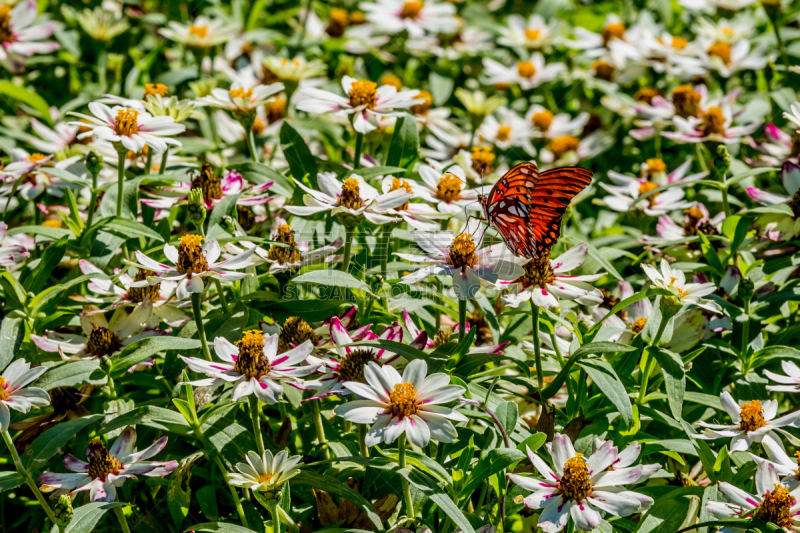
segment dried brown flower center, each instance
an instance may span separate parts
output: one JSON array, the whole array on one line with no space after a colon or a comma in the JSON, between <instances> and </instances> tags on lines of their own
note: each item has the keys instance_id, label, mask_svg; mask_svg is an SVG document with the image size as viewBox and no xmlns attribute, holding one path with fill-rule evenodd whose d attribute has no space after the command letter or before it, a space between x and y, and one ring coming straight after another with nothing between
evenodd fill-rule
<instances>
[{"instance_id":1,"label":"dried brown flower center","mask_svg":"<svg viewBox=\"0 0 800 533\"><path fill-rule=\"evenodd\" d=\"M649 317L640 317L630 326L632 331L637 334L641 332L644 328L647 322L648 318Z\"/></svg>"},{"instance_id":2,"label":"dried brown flower center","mask_svg":"<svg viewBox=\"0 0 800 533\"><path fill-rule=\"evenodd\" d=\"M563 472L559 485L560 492L565 500L573 500L579 502L591 495L592 491L592 486L589 475L588 466L581 454L578 454L564 463Z\"/></svg>"},{"instance_id":3,"label":"dried brown flower center","mask_svg":"<svg viewBox=\"0 0 800 533\"><path fill-rule=\"evenodd\" d=\"M13 33L11 30L11 14L12 8L8 5L0 5L0 43L8 43L13 42L14 38Z\"/></svg>"},{"instance_id":4,"label":"dried brown flower center","mask_svg":"<svg viewBox=\"0 0 800 533\"><path fill-rule=\"evenodd\" d=\"M473 267L477 260L475 254L476 246L470 234L463 233L454 238L449 248L449 261L452 266L459 268Z\"/></svg>"},{"instance_id":5,"label":"dried brown flower center","mask_svg":"<svg viewBox=\"0 0 800 533\"><path fill-rule=\"evenodd\" d=\"M596 78L609 82L613 81L614 76L616 71L616 67L608 62L601 60L597 60L592 63L591 67L593 70Z\"/></svg>"},{"instance_id":6,"label":"dried brown flower center","mask_svg":"<svg viewBox=\"0 0 800 533\"><path fill-rule=\"evenodd\" d=\"M580 143L579 139L571 135L563 135L552 139L548 145L548 149L553 153L556 159L560 159L564 155L569 152L577 149Z\"/></svg>"},{"instance_id":7,"label":"dried brown flower center","mask_svg":"<svg viewBox=\"0 0 800 533\"><path fill-rule=\"evenodd\" d=\"M602 36L604 45L608 45L609 42L613 39L623 39L626 32L626 26L621 22L613 22L615 23L610 23L605 26L602 32Z\"/></svg>"},{"instance_id":8,"label":"dried brown flower center","mask_svg":"<svg viewBox=\"0 0 800 533\"><path fill-rule=\"evenodd\" d=\"M160 292L160 283L150 285L143 287L133 287L128 289L127 294L127 299L133 302L140 303L147 299L154 303L159 298ZM140 269L135 276L134 281L145 281L149 277L155 276L155 272L144 269Z\"/></svg>"},{"instance_id":9,"label":"dried brown flower center","mask_svg":"<svg viewBox=\"0 0 800 533\"><path fill-rule=\"evenodd\" d=\"M176 268L180 274L188 274L190 275L204 272L208 270L208 263L202 249L202 245L203 237L199 235L184 235L180 240L179 249L178 247L179 257Z\"/></svg>"},{"instance_id":10,"label":"dried brown flower center","mask_svg":"<svg viewBox=\"0 0 800 533\"><path fill-rule=\"evenodd\" d=\"M660 95L658 89L646 87L638 90L634 95L634 99L639 102L643 102L651 106L653 98Z\"/></svg>"},{"instance_id":11,"label":"dried brown flower center","mask_svg":"<svg viewBox=\"0 0 800 533\"><path fill-rule=\"evenodd\" d=\"M371 81L367 81L359 80L352 83L349 93L349 98L351 106L355 107L364 106L368 109L372 109L376 106L377 89L377 84Z\"/></svg>"},{"instance_id":12,"label":"dried brown flower center","mask_svg":"<svg viewBox=\"0 0 800 533\"><path fill-rule=\"evenodd\" d=\"M529 61L521 61L517 63L517 69L518 73L521 77L531 79L536 73L536 69L533 63Z\"/></svg>"},{"instance_id":13,"label":"dried brown flower center","mask_svg":"<svg viewBox=\"0 0 800 533\"><path fill-rule=\"evenodd\" d=\"M135 110L124 108L126 109L118 109L116 119L115 117L114 131L117 135L130 136L138 132L138 116L139 112Z\"/></svg>"},{"instance_id":14,"label":"dried brown flower center","mask_svg":"<svg viewBox=\"0 0 800 533\"><path fill-rule=\"evenodd\" d=\"M741 420L739 426L742 431L748 432L755 431L765 426L766 422L764 418L764 410L759 400L753 400L753 401L742 404L740 408L740 416Z\"/></svg>"},{"instance_id":15,"label":"dried brown flower center","mask_svg":"<svg viewBox=\"0 0 800 533\"><path fill-rule=\"evenodd\" d=\"M273 100L266 103L267 122L271 124L283 118L285 113L287 103L287 99L283 97L278 97Z\"/></svg>"},{"instance_id":16,"label":"dried brown flower center","mask_svg":"<svg viewBox=\"0 0 800 533\"><path fill-rule=\"evenodd\" d=\"M535 127L544 133L548 130L554 119L553 113L548 110L543 110L536 113L532 116L532 122Z\"/></svg>"},{"instance_id":17,"label":"dried brown flower center","mask_svg":"<svg viewBox=\"0 0 800 533\"><path fill-rule=\"evenodd\" d=\"M250 330L244 332L242 339L236 342L239 352L233 369L240 374L248 377L257 379L271 371L269 361L264 354L264 342L263 335L261 330Z\"/></svg>"},{"instance_id":18,"label":"dried brown flower center","mask_svg":"<svg viewBox=\"0 0 800 533\"><path fill-rule=\"evenodd\" d=\"M774 490L763 495L763 502L758 508L756 515L757 518L774 524L784 529L788 529L792 524L791 508L795 503L795 499L786 488L778 484L774 484Z\"/></svg>"},{"instance_id":19,"label":"dried brown flower center","mask_svg":"<svg viewBox=\"0 0 800 533\"><path fill-rule=\"evenodd\" d=\"M374 351L370 349L357 349L348 353L341 359L338 374L339 378L344 381L356 381L361 383L365 383L364 370L366 366L369 362L374 362L380 365L380 362L376 359Z\"/></svg>"},{"instance_id":20,"label":"dried brown flower center","mask_svg":"<svg viewBox=\"0 0 800 533\"><path fill-rule=\"evenodd\" d=\"M415 98L424 102L411 106L410 111L419 116L427 114L433 104L433 98L431 93L424 90L420 90L418 96Z\"/></svg>"},{"instance_id":21,"label":"dried brown flower center","mask_svg":"<svg viewBox=\"0 0 800 533\"><path fill-rule=\"evenodd\" d=\"M450 341L450 339L453 333L453 328L448 326L444 326L438 330L434 337L433 342L434 348L435 348Z\"/></svg>"},{"instance_id":22,"label":"dried brown flower center","mask_svg":"<svg viewBox=\"0 0 800 533\"><path fill-rule=\"evenodd\" d=\"M109 474L117 475L122 465L118 459L108 451L100 439L96 438L89 443L87 455L89 460L88 472L89 478L105 481Z\"/></svg>"},{"instance_id":23,"label":"dried brown flower center","mask_svg":"<svg viewBox=\"0 0 800 533\"><path fill-rule=\"evenodd\" d=\"M706 112L702 114L703 130L705 135L715 134L720 135L724 133L725 129L725 119L721 107L710 107Z\"/></svg>"},{"instance_id":24,"label":"dried brown flower center","mask_svg":"<svg viewBox=\"0 0 800 533\"><path fill-rule=\"evenodd\" d=\"M525 272L521 278L523 285L539 287L543 289L554 280L555 276L548 254L532 259L523 266Z\"/></svg>"},{"instance_id":25,"label":"dried brown flower center","mask_svg":"<svg viewBox=\"0 0 800 533\"><path fill-rule=\"evenodd\" d=\"M284 323L279 334L279 352L281 353L289 350L299 345L308 340L315 344L319 338L311 326L304 320L298 317L288 317Z\"/></svg>"},{"instance_id":26,"label":"dried brown flower center","mask_svg":"<svg viewBox=\"0 0 800 533\"><path fill-rule=\"evenodd\" d=\"M711 56L719 57L726 65L730 64L731 60L731 46L727 43L720 41L718 41L710 45L706 52Z\"/></svg>"},{"instance_id":27,"label":"dried brown flower center","mask_svg":"<svg viewBox=\"0 0 800 533\"><path fill-rule=\"evenodd\" d=\"M203 162L200 172L196 176L192 178L191 185L192 189L202 189L204 202L211 204L216 199L222 198L223 194L221 186L221 178L216 176L211 165Z\"/></svg>"},{"instance_id":28,"label":"dried brown flower center","mask_svg":"<svg viewBox=\"0 0 800 533\"><path fill-rule=\"evenodd\" d=\"M677 114L683 118L687 118L691 116L697 116L698 112L698 107L702 96L689 85L684 85L675 88L672 93L672 101Z\"/></svg>"},{"instance_id":29,"label":"dried brown flower center","mask_svg":"<svg viewBox=\"0 0 800 533\"><path fill-rule=\"evenodd\" d=\"M335 8L330 11L329 19L329 23L325 31L331 36L335 38L343 35L348 25L349 19L348 13L345 9Z\"/></svg>"},{"instance_id":30,"label":"dried brown flower center","mask_svg":"<svg viewBox=\"0 0 800 533\"><path fill-rule=\"evenodd\" d=\"M494 171L493 163L495 156L490 147L473 147L471 151L472 163L472 169L481 176L485 176L490 174Z\"/></svg>"},{"instance_id":31,"label":"dried brown flower center","mask_svg":"<svg viewBox=\"0 0 800 533\"><path fill-rule=\"evenodd\" d=\"M419 412L419 404L417 398L418 394L417 390L413 387L412 383L404 382L395 385L393 389L390 393L390 403L388 409L393 416L400 418L415 415Z\"/></svg>"},{"instance_id":32,"label":"dried brown flower center","mask_svg":"<svg viewBox=\"0 0 800 533\"><path fill-rule=\"evenodd\" d=\"M89 333L85 349L86 353L95 357L109 356L122 349L122 343L116 335L108 329L104 327L92 324L92 331Z\"/></svg>"},{"instance_id":33,"label":"dried brown flower center","mask_svg":"<svg viewBox=\"0 0 800 533\"><path fill-rule=\"evenodd\" d=\"M271 245L268 252L268 258L277 262L280 264L295 263L299 261L302 256L298 250L294 232L289 224L282 224L276 228L276 232L272 236L272 240L278 242L289 245L285 247L275 245Z\"/></svg>"},{"instance_id":34,"label":"dried brown flower center","mask_svg":"<svg viewBox=\"0 0 800 533\"><path fill-rule=\"evenodd\" d=\"M167 96L168 92L168 88L166 85L159 83L154 84L146 83L144 89L144 97L151 95Z\"/></svg>"},{"instance_id":35,"label":"dried brown flower center","mask_svg":"<svg viewBox=\"0 0 800 533\"><path fill-rule=\"evenodd\" d=\"M412 19L417 17L420 13L424 7L424 2L420 0L410 0L405 2L404 2L402 10L400 15L402 19L403 18Z\"/></svg>"},{"instance_id":36,"label":"dried brown flower center","mask_svg":"<svg viewBox=\"0 0 800 533\"><path fill-rule=\"evenodd\" d=\"M66 386L68 387L58 387L49 391L54 412L59 415L63 415L71 411L76 410L80 401L80 392L77 388ZM2 399L2 390L0 390L0 399Z\"/></svg>"},{"instance_id":37,"label":"dried brown flower center","mask_svg":"<svg viewBox=\"0 0 800 533\"><path fill-rule=\"evenodd\" d=\"M337 203L338 206L349 208L347 209L357 210L363 207L364 203L360 196L360 187L358 179L354 178L346 178L343 182L342 191Z\"/></svg>"}]
</instances>

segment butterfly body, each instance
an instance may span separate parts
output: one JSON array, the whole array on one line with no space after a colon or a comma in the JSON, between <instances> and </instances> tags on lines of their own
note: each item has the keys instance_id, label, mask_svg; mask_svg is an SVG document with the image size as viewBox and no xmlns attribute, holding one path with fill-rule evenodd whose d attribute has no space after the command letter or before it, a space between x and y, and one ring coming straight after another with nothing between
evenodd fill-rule
<instances>
[{"instance_id":1,"label":"butterfly body","mask_svg":"<svg viewBox=\"0 0 800 533\"><path fill-rule=\"evenodd\" d=\"M562 217L573 197L591 183L592 172L580 167L564 167L540 172L534 163L521 163L509 170L493 187L488 195L478 195L483 213L488 225L497 229L507 246L517 255L529 258L535 258L548 253L559 237Z\"/></svg>"}]
</instances>

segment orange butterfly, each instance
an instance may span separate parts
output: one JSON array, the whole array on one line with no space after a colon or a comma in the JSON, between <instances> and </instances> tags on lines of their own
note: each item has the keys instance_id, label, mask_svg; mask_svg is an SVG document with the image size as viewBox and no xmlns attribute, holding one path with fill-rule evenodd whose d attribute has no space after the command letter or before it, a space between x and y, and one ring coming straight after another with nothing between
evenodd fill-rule
<instances>
[{"instance_id":1,"label":"orange butterfly","mask_svg":"<svg viewBox=\"0 0 800 533\"><path fill-rule=\"evenodd\" d=\"M591 183L592 171L579 167L564 167L539 172L535 163L521 163L509 170L493 187L488 195L478 195L487 224L496 228L506 244L516 255L528 258L535 258L548 254L560 235L560 229L563 215L572 198Z\"/></svg>"}]
</instances>

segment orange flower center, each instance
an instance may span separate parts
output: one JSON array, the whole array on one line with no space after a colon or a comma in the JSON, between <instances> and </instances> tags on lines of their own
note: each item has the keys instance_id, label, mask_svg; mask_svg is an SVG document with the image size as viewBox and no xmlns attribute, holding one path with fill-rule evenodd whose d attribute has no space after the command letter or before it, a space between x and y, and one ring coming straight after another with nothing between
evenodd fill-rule
<instances>
[{"instance_id":1,"label":"orange flower center","mask_svg":"<svg viewBox=\"0 0 800 533\"><path fill-rule=\"evenodd\" d=\"M204 39L208 36L208 32L209 28L207 25L203 25L199 26L191 25L189 28L190 35L194 35L200 38L200 39Z\"/></svg>"},{"instance_id":2,"label":"orange flower center","mask_svg":"<svg viewBox=\"0 0 800 533\"><path fill-rule=\"evenodd\" d=\"M556 159L560 158L565 154L578 148L580 140L573 135L565 135L563 136L555 137L549 142L548 149L554 154Z\"/></svg>"},{"instance_id":3,"label":"orange flower center","mask_svg":"<svg viewBox=\"0 0 800 533\"><path fill-rule=\"evenodd\" d=\"M497 140L503 142L508 141L512 130L511 126L506 125L501 123L498 128L497 134L496 136Z\"/></svg>"},{"instance_id":4,"label":"orange flower center","mask_svg":"<svg viewBox=\"0 0 800 533\"><path fill-rule=\"evenodd\" d=\"M630 326L632 331L635 333L640 333L644 328L647 322L648 318L649 317L640 317Z\"/></svg>"},{"instance_id":5,"label":"orange flower center","mask_svg":"<svg viewBox=\"0 0 800 533\"><path fill-rule=\"evenodd\" d=\"M7 388L8 384L5 379L1 376L0 377L0 401L5 400L7 399L10 394Z\"/></svg>"},{"instance_id":6,"label":"orange flower center","mask_svg":"<svg viewBox=\"0 0 800 533\"><path fill-rule=\"evenodd\" d=\"M579 502L591 495L593 488L589 476L588 465L580 453L575 456L564 463L563 472L559 485L560 492L565 500L573 500Z\"/></svg>"},{"instance_id":7,"label":"orange flower center","mask_svg":"<svg viewBox=\"0 0 800 533\"><path fill-rule=\"evenodd\" d=\"M13 42L14 38L13 33L11 30L11 14L12 8L8 5L0 5L0 43L8 43Z\"/></svg>"},{"instance_id":8,"label":"orange flower center","mask_svg":"<svg viewBox=\"0 0 800 533\"><path fill-rule=\"evenodd\" d=\"M372 109L376 106L377 84L373 82L359 80L352 83L349 93L350 104L354 107L364 106L368 109Z\"/></svg>"},{"instance_id":9,"label":"orange flower center","mask_svg":"<svg viewBox=\"0 0 800 533\"><path fill-rule=\"evenodd\" d=\"M403 84L401 79L397 76L390 73L388 73L381 76L380 81L380 85L387 85L395 87L398 91L403 88Z\"/></svg>"},{"instance_id":10,"label":"orange flower center","mask_svg":"<svg viewBox=\"0 0 800 533\"><path fill-rule=\"evenodd\" d=\"M37 153L33 153L35 154L32 154L27 158L29 162L35 163L44 160L47 156Z\"/></svg>"},{"instance_id":11,"label":"orange flower center","mask_svg":"<svg viewBox=\"0 0 800 533\"><path fill-rule=\"evenodd\" d=\"M621 22L614 22L616 23L611 23L605 26L602 32L602 36L604 44L606 45L613 39L622 39L626 33L626 29L625 25Z\"/></svg>"},{"instance_id":12,"label":"orange flower center","mask_svg":"<svg viewBox=\"0 0 800 533\"><path fill-rule=\"evenodd\" d=\"M727 43L721 41L717 41L707 48L707 53L711 56L719 57L727 65L729 65L731 61L731 46Z\"/></svg>"},{"instance_id":13,"label":"orange flower center","mask_svg":"<svg viewBox=\"0 0 800 533\"><path fill-rule=\"evenodd\" d=\"M261 330L248 330L243 333L243 338L236 343L239 352L233 369L240 374L252 378L259 378L269 372L270 368L269 360L264 354L264 342L263 335Z\"/></svg>"},{"instance_id":14,"label":"orange flower center","mask_svg":"<svg viewBox=\"0 0 800 533\"><path fill-rule=\"evenodd\" d=\"M684 118L687 118L691 116L697 116L699 104L702 96L689 85L685 85L674 88L672 95L672 100L678 115Z\"/></svg>"},{"instance_id":15,"label":"orange flower center","mask_svg":"<svg viewBox=\"0 0 800 533\"><path fill-rule=\"evenodd\" d=\"M536 73L536 69L531 61L521 61L517 63L517 67L518 73L521 77L531 79Z\"/></svg>"},{"instance_id":16,"label":"orange flower center","mask_svg":"<svg viewBox=\"0 0 800 533\"><path fill-rule=\"evenodd\" d=\"M461 195L461 188L462 184L460 179L456 176L447 172L446 174L439 178L436 193L436 197L439 199L449 203L459 200Z\"/></svg>"},{"instance_id":17,"label":"orange flower center","mask_svg":"<svg viewBox=\"0 0 800 533\"><path fill-rule=\"evenodd\" d=\"M553 113L548 110L543 110L536 113L532 116L532 122L536 128L545 133L549 128L551 124L554 119Z\"/></svg>"},{"instance_id":18,"label":"orange flower center","mask_svg":"<svg viewBox=\"0 0 800 533\"><path fill-rule=\"evenodd\" d=\"M526 28L525 33L526 40L527 39L533 41L538 39L539 38L541 34L541 30L537 28Z\"/></svg>"},{"instance_id":19,"label":"orange flower center","mask_svg":"<svg viewBox=\"0 0 800 533\"><path fill-rule=\"evenodd\" d=\"M423 102L415 105L410 108L411 112L417 115L426 115L429 110L433 104L433 98L431 93L421 89L419 93L415 99L423 100Z\"/></svg>"},{"instance_id":20,"label":"orange flower center","mask_svg":"<svg viewBox=\"0 0 800 533\"><path fill-rule=\"evenodd\" d=\"M130 136L138 132L138 118L139 111L126 108L118 110L115 120L114 131L117 135Z\"/></svg>"},{"instance_id":21,"label":"orange flower center","mask_svg":"<svg viewBox=\"0 0 800 533\"><path fill-rule=\"evenodd\" d=\"M144 97L151 95L155 95L166 96L168 93L168 89L166 85L158 83L156 84L146 83L144 90Z\"/></svg>"},{"instance_id":22,"label":"orange flower center","mask_svg":"<svg viewBox=\"0 0 800 533\"><path fill-rule=\"evenodd\" d=\"M601 60L597 60L592 63L591 68L593 69L596 78L607 81L612 81L614 77L616 71L616 67L605 61Z\"/></svg>"},{"instance_id":23,"label":"orange flower center","mask_svg":"<svg viewBox=\"0 0 800 533\"><path fill-rule=\"evenodd\" d=\"M672 36L671 43L672 48L676 50L682 50L686 48L688 44L687 39L679 36Z\"/></svg>"},{"instance_id":24,"label":"orange flower center","mask_svg":"<svg viewBox=\"0 0 800 533\"><path fill-rule=\"evenodd\" d=\"M740 408L740 416L741 420L738 428L746 432L755 431L765 426L766 422L764 418L764 411L759 400L753 400L753 401L742 404Z\"/></svg>"},{"instance_id":25,"label":"orange flower center","mask_svg":"<svg viewBox=\"0 0 800 533\"><path fill-rule=\"evenodd\" d=\"M795 503L795 499L786 488L778 484L774 484L773 491L764 494L762 504L758 507L756 515L759 519L772 523L778 526L782 529L788 530L792 524L792 516L791 509Z\"/></svg>"},{"instance_id":26,"label":"orange flower center","mask_svg":"<svg viewBox=\"0 0 800 533\"><path fill-rule=\"evenodd\" d=\"M393 416L401 418L414 415L419 412L419 404L417 399L418 393L411 383L405 382L394 385L393 389L390 393L390 397L389 410Z\"/></svg>"},{"instance_id":27,"label":"orange flower center","mask_svg":"<svg viewBox=\"0 0 800 533\"><path fill-rule=\"evenodd\" d=\"M471 235L467 233L463 233L454 238L449 248L449 261L453 267L461 268L472 267L477 260L475 255L476 245L472 239Z\"/></svg>"},{"instance_id":28,"label":"orange flower center","mask_svg":"<svg viewBox=\"0 0 800 533\"><path fill-rule=\"evenodd\" d=\"M495 157L490 147L473 147L471 151L472 161L472 169L482 177L492 173L494 169L493 164Z\"/></svg>"},{"instance_id":29,"label":"orange flower center","mask_svg":"<svg viewBox=\"0 0 800 533\"><path fill-rule=\"evenodd\" d=\"M338 200L337 205L351 209L356 210L362 207L364 203L360 196L360 188L358 180L355 178L347 178L343 181L342 192Z\"/></svg>"},{"instance_id":30,"label":"orange flower center","mask_svg":"<svg viewBox=\"0 0 800 533\"><path fill-rule=\"evenodd\" d=\"M228 92L232 98L251 99L253 94L253 88L236 88L238 89L233 89Z\"/></svg>"},{"instance_id":31,"label":"orange flower center","mask_svg":"<svg viewBox=\"0 0 800 533\"><path fill-rule=\"evenodd\" d=\"M181 237L178 250L179 254L179 259L176 268L180 274L188 274L190 278L192 274L205 272L208 268L208 263L203 253L202 246L203 237L199 235L190 235L188 234Z\"/></svg>"},{"instance_id":32,"label":"orange flower center","mask_svg":"<svg viewBox=\"0 0 800 533\"><path fill-rule=\"evenodd\" d=\"M87 473L90 478L95 479L105 480L109 474L117 475L122 465L118 459L107 450L100 439L96 438L89 443L87 454L89 460L89 464Z\"/></svg>"},{"instance_id":33,"label":"orange flower center","mask_svg":"<svg viewBox=\"0 0 800 533\"><path fill-rule=\"evenodd\" d=\"M420 0L411 0L404 2L401 14L400 13L401 18L411 19L415 18L419 15L422 10L424 6L424 2Z\"/></svg>"},{"instance_id":34,"label":"orange flower center","mask_svg":"<svg viewBox=\"0 0 800 533\"><path fill-rule=\"evenodd\" d=\"M720 135L724 133L725 129L725 119L721 107L711 107L702 115L703 125L705 135L716 134Z\"/></svg>"}]
</instances>

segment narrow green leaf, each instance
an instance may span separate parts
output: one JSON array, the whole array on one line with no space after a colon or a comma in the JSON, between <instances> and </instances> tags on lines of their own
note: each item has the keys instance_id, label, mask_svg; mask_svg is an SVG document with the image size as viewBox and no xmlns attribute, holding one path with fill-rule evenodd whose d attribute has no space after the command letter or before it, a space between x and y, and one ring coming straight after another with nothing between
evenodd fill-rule
<instances>
[{"instance_id":1,"label":"narrow green leaf","mask_svg":"<svg viewBox=\"0 0 800 533\"><path fill-rule=\"evenodd\" d=\"M610 364L601 359L585 359L578 363L606 397L616 406L627 427L630 428L633 422L633 415L631 402L625 387Z\"/></svg>"},{"instance_id":2,"label":"narrow green leaf","mask_svg":"<svg viewBox=\"0 0 800 533\"><path fill-rule=\"evenodd\" d=\"M307 184L316 185L318 170L316 164L308 146L299 133L290 125L288 121L283 121L279 135L280 142L283 153L289 165L292 175L296 180L301 181L305 179L304 176L308 175Z\"/></svg>"},{"instance_id":3,"label":"narrow green leaf","mask_svg":"<svg viewBox=\"0 0 800 533\"><path fill-rule=\"evenodd\" d=\"M389 166L408 168L415 162L418 157L419 145L419 138L416 123L412 116L402 116L397 119L387 155L386 165Z\"/></svg>"},{"instance_id":4,"label":"narrow green leaf","mask_svg":"<svg viewBox=\"0 0 800 533\"><path fill-rule=\"evenodd\" d=\"M63 258L67 249L68 236L64 236L55 243L47 247L44 252L41 259L34 270L21 282L26 290L35 294L40 292L44 287L54 269L55 269Z\"/></svg>"},{"instance_id":5,"label":"narrow green leaf","mask_svg":"<svg viewBox=\"0 0 800 533\"><path fill-rule=\"evenodd\" d=\"M42 119L52 126L53 122L51 117L48 103L40 96L34 92L23 87L16 85L10 81L5 80L0 82L0 95L4 95L16 100L29 106L35 110Z\"/></svg>"},{"instance_id":6,"label":"narrow green leaf","mask_svg":"<svg viewBox=\"0 0 800 533\"><path fill-rule=\"evenodd\" d=\"M51 458L81 430L90 424L100 420L105 416L102 414L95 414L60 423L41 434L21 456L22 461L27 469L36 468L44 464Z\"/></svg>"}]
</instances>

